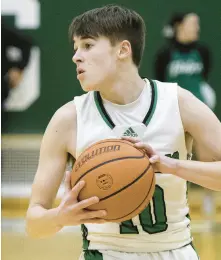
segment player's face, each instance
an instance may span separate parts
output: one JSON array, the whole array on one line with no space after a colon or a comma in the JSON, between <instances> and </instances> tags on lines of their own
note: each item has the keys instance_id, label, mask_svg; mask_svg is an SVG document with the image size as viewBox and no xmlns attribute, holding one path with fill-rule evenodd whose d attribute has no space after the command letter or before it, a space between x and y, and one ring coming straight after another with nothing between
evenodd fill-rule
<instances>
[{"instance_id":1,"label":"player's face","mask_svg":"<svg viewBox=\"0 0 221 260\"><path fill-rule=\"evenodd\" d=\"M199 18L196 14L192 13L194 14L188 14L184 19L182 23L181 28L183 31L188 41L194 41L198 40L200 27L199 22Z\"/></svg>"},{"instance_id":2,"label":"player's face","mask_svg":"<svg viewBox=\"0 0 221 260\"><path fill-rule=\"evenodd\" d=\"M114 80L114 76L117 70L116 65L117 56L116 54L117 48L112 46L108 38L104 37L92 38L88 38L74 37L74 47L75 53L72 59L76 65L77 73L77 77L84 91L99 90L108 83Z\"/></svg>"}]
</instances>

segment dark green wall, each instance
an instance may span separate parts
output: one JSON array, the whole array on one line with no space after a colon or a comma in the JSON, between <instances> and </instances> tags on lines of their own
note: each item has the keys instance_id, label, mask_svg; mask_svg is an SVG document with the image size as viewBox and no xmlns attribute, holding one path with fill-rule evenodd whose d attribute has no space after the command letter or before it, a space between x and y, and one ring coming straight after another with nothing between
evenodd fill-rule
<instances>
[{"instance_id":1,"label":"dark green wall","mask_svg":"<svg viewBox=\"0 0 221 260\"><path fill-rule=\"evenodd\" d=\"M35 31L26 31L34 38L41 50L41 96L26 112L7 113L8 120L6 126L3 132L14 133L40 133L44 132L45 128L54 112L62 105L72 99L74 96L82 93L80 86L76 78L75 65L71 62L72 54L67 35L68 26L73 17L89 9L101 6L112 2L106 0L98 1L85 0L77 1L72 0L58 1L41 1L41 27ZM137 1L131 0L119 1L115 0L114 3L122 4L137 11L144 17L147 27L147 35L146 48L140 72L148 77L152 77L152 63L155 52L162 45L164 40L161 35L162 26L168 19L172 12L177 11L194 11L198 13L201 18L201 41L207 44L212 51L213 57L213 68L210 74L210 83L216 90L219 98L221 101L221 88L219 82L220 78L221 58L221 45L220 20L221 2L213 0L209 1L191 0L182 1L174 0L167 1L163 0L149 0ZM219 102L215 111L221 120L221 102Z\"/></svg>"}]
</instances>

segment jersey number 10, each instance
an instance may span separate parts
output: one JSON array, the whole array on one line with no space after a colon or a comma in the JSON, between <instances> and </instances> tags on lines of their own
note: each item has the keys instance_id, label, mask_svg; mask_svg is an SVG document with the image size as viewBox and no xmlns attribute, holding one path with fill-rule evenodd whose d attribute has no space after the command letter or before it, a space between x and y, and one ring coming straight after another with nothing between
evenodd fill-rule
<instances>
[{"instance_id":1,"label":"jersey number 10","mask_svg":"<svg viewBox=\"0 0 221 260\"><path fill-rule=\"evenodd\" d=\"M163 232L167 230L168 224L167 226L166 208L164 198L164 192L162 188L160 186L156 185L155 190L152 201L153 201L153 215L154 213L155 222L153 221L153 217L151 211L151 205L149 204L139 215L140 224L141 224L143 231L148 232L146 233L153 234ZM120 224L120 233L123 234L140 234L136 225L134 225L132 220L128 220L123 222Z\"/></svg>"}]
</instances>

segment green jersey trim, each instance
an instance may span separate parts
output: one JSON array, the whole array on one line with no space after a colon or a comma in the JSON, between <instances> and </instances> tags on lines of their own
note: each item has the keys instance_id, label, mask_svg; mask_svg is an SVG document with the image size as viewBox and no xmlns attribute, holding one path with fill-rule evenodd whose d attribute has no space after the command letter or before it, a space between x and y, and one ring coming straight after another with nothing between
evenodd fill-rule
<instances>
[{"instance_id":1,"label":"green jersey trim","mask_svg":"<svg viewBox=\"0 0 221 260\"><path fill-rule=\"evenodd\" d=\"M143 125L144 124L147 126L150 122L156 109L157 102L158 96L157 86L155 82L155 81L150 80L152 95L151 102L149 110L146 115L143 121Z\"/></svg>"},{"instance_id":2,"label":"green jersey trim","mask_svg":"<svg viewBox=\"0 0 221 260\"><path fill-rule=\"evenodd\" d=\"M83 248L84 250L88 250L90 242L91 241L87 240L88 231L86 226L83 224L81 225L81 229L83 240Z\"/></svg>"},{"instance_id":3,"label":"green jersey trim","mask_svg":"<svg viewBox=\"0 0 221 260\"><path fill-rule=\"evenodd\" d=\"M95 91L94 94L94 100L99 113L103 119L106 124L112 129L116 126L115 125L110 116L104 107L100 93L97 91ZM157 86L155 82L155 81L150 80L151 92L151 103L147 113L142 123L146 125L146 127L149 123L155 111L157 102L157 95L158 97L157 90Z\"/></svg>"},{"instance_id":4,"label":"green jersey trim","mask_svg":"<svg viewBox=\"0 0 221 260\"><path fill-rule=\"evenodd\" d=\"M101 253L97 250L88 250L84 251L84 259L87 260L103 260L103 254Z\"/></svg>"},{"instance_id":5,"label":"green jersey trim","mask_svg":"<svg viewBox=\"0 0 221 260\"><path fill-rule=\"evenodd\" d=\"M108 114L103 105L102 99L99 92L95 91L94 94L94 98L96 106L101 116L107 125L112 129L116 126L115 125Z\"/></svg>"}]
</instances>

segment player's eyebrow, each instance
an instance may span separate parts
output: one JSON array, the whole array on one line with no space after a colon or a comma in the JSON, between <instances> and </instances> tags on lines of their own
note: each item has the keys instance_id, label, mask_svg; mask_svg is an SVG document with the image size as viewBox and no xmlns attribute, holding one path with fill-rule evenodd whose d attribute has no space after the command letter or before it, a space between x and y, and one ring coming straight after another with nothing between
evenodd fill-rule
<instances>
[{"instance_id":1,"label":"player's eyebrow","mask_svg":"<svg viewBox=\"0 0 221 260\"><path fill-rule=\"evenodd\" d=\"M97 37L86 35L79 37L75 37L78 38L80 40L84 40L89 39L96 40ZM75 38L74 36L73 41L75 44Z\"/></svg>"},{"instance_id":2,"label":"player's eyebrow","mask_svg":"<svg viewBox=\"0 0 221 260\"><path fill-rule=\"evenodd\" d=\"M86 36L82 36L81 35L80 40L85 40L89 39L96 40L96 37L92 36L90 36L84 35ZM74 39L73 40L73 47L75 51L77 47L76 48L76 43Z\"/></svg>"},{"instance_id":3,"label":"player's eyebrow","mask_svg":"<svg viewBox=\"0 0 221 260\"><path fill-rule=\"evenodd\" d=\"M86 35L84 36L83 36L79 39L84 39L82 40L87 39L91 39L95 40L96 38L97 37Z\"/></svg>"}]
</instances>

